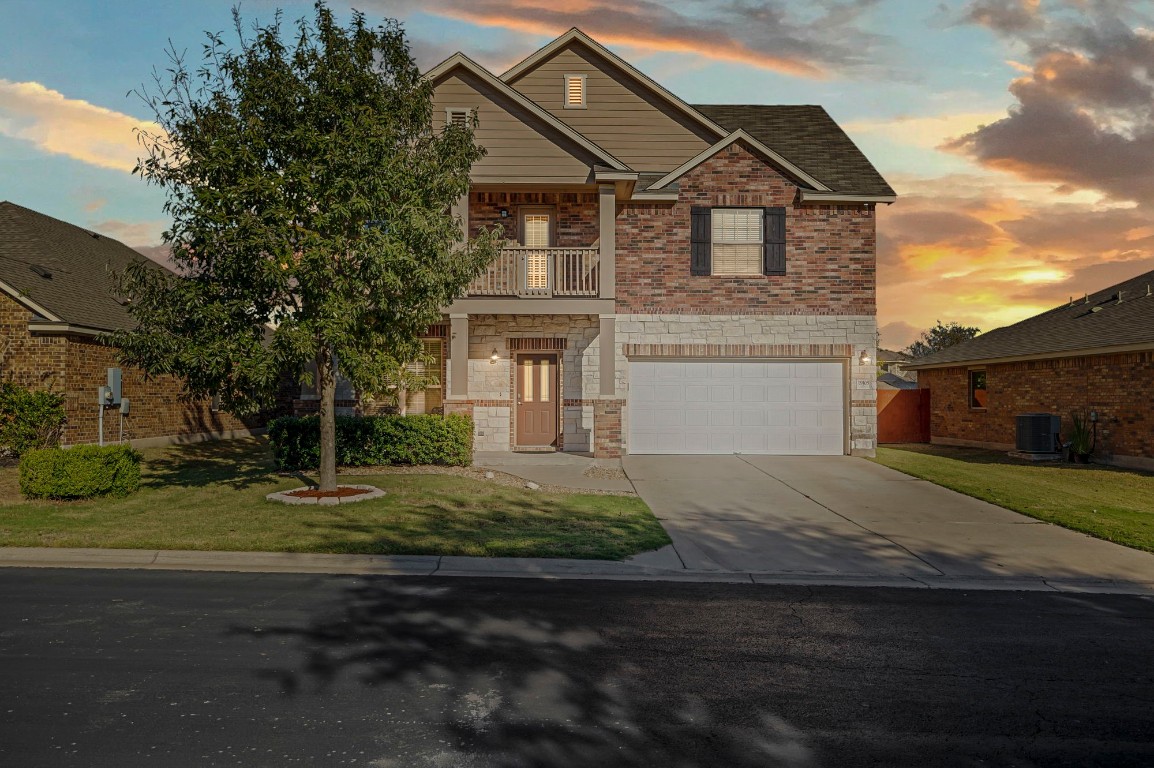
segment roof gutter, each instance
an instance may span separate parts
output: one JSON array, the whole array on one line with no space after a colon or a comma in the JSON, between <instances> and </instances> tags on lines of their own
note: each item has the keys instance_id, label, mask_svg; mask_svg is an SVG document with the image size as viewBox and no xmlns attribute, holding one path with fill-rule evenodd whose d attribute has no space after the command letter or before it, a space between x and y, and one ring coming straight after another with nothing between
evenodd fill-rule
<instances>
[{"instance_id":1,"label":"roof gutter","mask_svg":"<svg viewBox=\"0 0 1154 768\"><path fill-rule=\"evenodd\" d=\"M947 368L968 367L1017 362L1076 357L1154 350L1154 341L1103 347L1092 347L1066 351L986 358L976 358L945 362L919 363L902 363L903 370L926 370Z\"/></svg>"},{"instance_id":2,"label":"roof gutter","mask_svg":"<svg viewBox=\"0 0 1154 768\"><path fill-rule=\"evenodd\" d=\"M833 202L856 203L878 203L891 204L897 201L897 195L867 195L847 193L814 191L801 189L801 202Z\"/></svg>"},{"instance_id":3,"label":"roof gutter","mask_svg":"<svg viewBox=\"0 0 1154 768\"><path fill-rule=\"evenodd\" d=\"M113 332L112 331L75 325L64 322L42 321L34 320L29 323L28 328L30 332L57 335L78 335L96 337L107 335Z\"/></svg>"}]
</instances>

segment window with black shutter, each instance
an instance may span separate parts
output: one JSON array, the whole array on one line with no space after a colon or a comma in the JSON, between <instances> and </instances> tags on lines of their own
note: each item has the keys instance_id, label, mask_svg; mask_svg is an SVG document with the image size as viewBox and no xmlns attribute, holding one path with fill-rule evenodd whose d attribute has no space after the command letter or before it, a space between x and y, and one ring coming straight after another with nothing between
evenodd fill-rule
<instances>
[{"instance_id":1,"label":"window with black shutter","mask_svg":"<svg viewBox=\"0 0 1154 768\"><path fill-rule=\"evenodd\" d=\"M763 272L767 275L786 275L785 232L785 207L766 207L764 211L764 239Z\"/></svg>"},{"instance_id":2,"label":"window with black shutter","mask_svg":"<svg viewBox=\"0 0 1154 768\"><path fill-rule=\"evenodd\" d=\"M691 210L691 275L707 276L711 274L711 240L712 236L711 223L711 212L708 207L694 206Z\"/></svg>"}]
</instances>

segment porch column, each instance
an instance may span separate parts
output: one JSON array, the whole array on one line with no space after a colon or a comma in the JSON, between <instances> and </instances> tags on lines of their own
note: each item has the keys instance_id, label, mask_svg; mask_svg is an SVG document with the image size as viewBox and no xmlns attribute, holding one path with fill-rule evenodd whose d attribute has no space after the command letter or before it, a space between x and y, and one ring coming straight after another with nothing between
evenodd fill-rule
<instances>
[{"instance_id":1,"label":"porch column","mask_svg":"<svg viewBox=\"0 0 1154 768\"><path fill-rule=\"evenodd\" d=\"M600 281L599 294L601 298L615 298L615 218L616 196L615 186L611 184L599 185L599 236L600 240L599 269L599 277Z\"/></svg>"},{"instance_id":2,"label":"porch column","mask_svg":"<svg viewBox=\"0 0 1154 768\"><path fill-rule=\"evenodd\" d=\"M616 354L615 333L615 315L600 315L599 344L599 394L603 396L612 397L616 395L615 380Z\"/></svg>"},{"instance_id":3,"label":"porch column","mask_svg":"<svg viewBox=\"0 0 1154 768\"><path fill-rule=\"evenodd\" d=\"M450 314L450 321L450 397L464 399L469 396L469 323L467 314Z\"/></svg>"}]
</instances>

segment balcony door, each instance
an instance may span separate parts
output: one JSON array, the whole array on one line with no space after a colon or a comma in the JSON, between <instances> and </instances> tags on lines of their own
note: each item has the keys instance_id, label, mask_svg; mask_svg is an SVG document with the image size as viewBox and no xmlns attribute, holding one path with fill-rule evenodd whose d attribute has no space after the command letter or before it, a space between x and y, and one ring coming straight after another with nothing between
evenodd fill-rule
<instances>
[{"instance_id":1,"label":"balcony door","mask_svg":"<svg viewBox=\"0 0 1154 768\"><path fill-rule=\"evenodd\" d=\"M554 215L551 209L523 209L521 213L521 240L525 249L522 254L523 286L527 295L548 295L550 291L550 254L546 249L553 247Z\"/></svg>"},{"instance_id":2,"label":"balcony door","mask_svg":"<svg viewBox=\"0 0 1154 768\"><path fill-rule=\"evenodd\" d=\"M515 422L517 447L541 447L556 446L558 435L558 399L559 395L558 358L555 353L518 354L516 377L516 407Z\"/></svg>"}]
</instances>

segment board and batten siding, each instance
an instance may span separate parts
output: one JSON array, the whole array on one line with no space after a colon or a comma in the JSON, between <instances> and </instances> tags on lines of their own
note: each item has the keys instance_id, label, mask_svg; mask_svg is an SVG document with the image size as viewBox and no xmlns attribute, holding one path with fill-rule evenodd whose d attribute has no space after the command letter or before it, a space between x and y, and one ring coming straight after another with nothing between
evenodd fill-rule
<instances>
[{"instance_id":1,"label":"board and batten siding","mask_svg":"<svg viewBox=\"0 0 1154 768\"><path fill-rule=\"evenodd\" d=\"M671 171L716 142L703 127L694 126L674 108L606 60L584 47L573 44L509 83L517 90L636 171L646 172ZM586 74L586 108L568 108L564 106L564 77L568 74Z\"/></svg>"},{"instance_id":2,"label":"board and batten siding","mask_svg":"<svg viewBox=\"0 0 1154 768\"><path fill-rule=\"evenodd\" d=\"M435 85L433 127L438 131L444 126L447 110L452 108L477 109L479 122L475 134L476 142L487 150L486 156L473 165L471 175L474 183L559 183L584 184L588 182L591 167L596 161L589 153L516 103L465 71L459 69L448 74Z\"/></svg>"}]
</instances>

